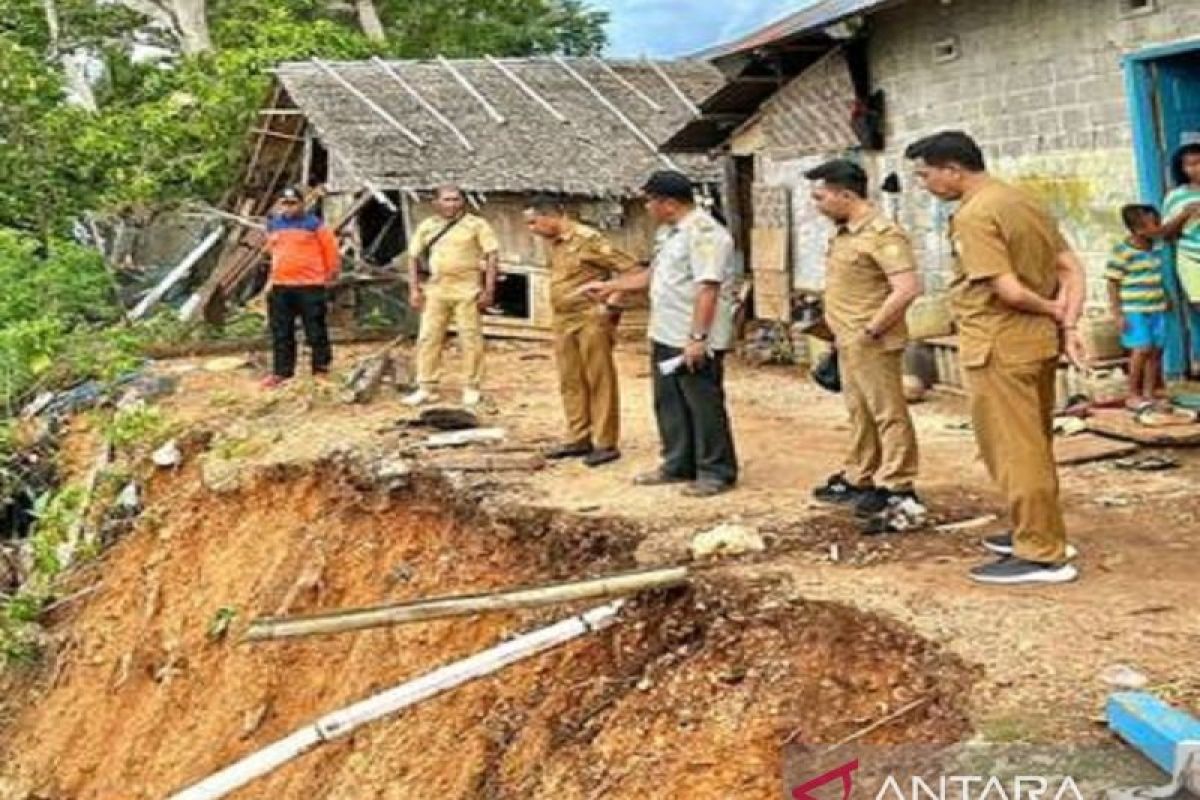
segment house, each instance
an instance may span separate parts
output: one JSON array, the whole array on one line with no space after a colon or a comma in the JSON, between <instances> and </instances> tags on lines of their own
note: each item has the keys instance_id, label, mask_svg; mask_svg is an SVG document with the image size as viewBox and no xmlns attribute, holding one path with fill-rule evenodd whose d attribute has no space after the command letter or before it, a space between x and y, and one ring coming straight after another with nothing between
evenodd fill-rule
<instances>
[{"instance_id":1,"label":"house","mask_svg":"<svg viewBox=\"0 0 1200 800\"><path fill-rule=\"evenodd\" d=\"M1200 1L1179 0L822 0L742 39L704 53L727 77L727 86L700 104L702 116L687 122L664 146L672 154L711 152L730 158L739 185L728 194L740 204L730 214L743 220L760 316L786 318L789 291L821 288L821 242L828 228L811 207L802 174L810 166L832 156L848 155L864 163L876 187L895 174L900 191L881 194L883 205L912 231L928 287L935 292L946 285L950 262L945 231L950 208L914 188L903 154L905 145L926 134L949 128L966 130L979 140L994 172L1027 188L1048 204L1089 266L1089 300L1104 304L1102 265L1114 239L1123 233L1117 211L1128 202L1162 203L1170 152L1186 141L1200 138ZM731 88L749 77L785 73L799 62L808 64L769 95L740 93L741 104L728 102ZM725 92L722 108L711 104Z\"/></svg>"},{"instance_id":2,"label":"house","mask_svg":"<svg viewBox=\"0 0 1200 800\"><path fill-rule=\"evenodd\" d=\"M694 104L721 86L720 72L706 61L664 61L537 58L329 63L317 60L279 65L274 86L251 135L242 177L223 205L227 212L251 220L266 213L280 188L290 182L320 188L320 206L327 222L339 226L348 256L347 283L384 287L393 304L402 304L396 285L402 271L386 268L405 252L410 232L432 210L429 202L436 187L450 182L463 188L475 211L493 223L501 242L501 280L498 303L502 313L488 316L487 333L538 337L549 332L548 286L541 243L528 233L521 215L526 201L534 193L549 192L565 198L572 213L607 232L614 242L640 257L647 257L654 226L635 196L649 173L667 166L683 170L714 196L721 180L719 166L703 155L665 155L658 150L664 140L698 112ZM227 246L199 304L212 308L223 297L236 296L261 261L262 232L249 225Z\"/></svg>"}]
</instances>

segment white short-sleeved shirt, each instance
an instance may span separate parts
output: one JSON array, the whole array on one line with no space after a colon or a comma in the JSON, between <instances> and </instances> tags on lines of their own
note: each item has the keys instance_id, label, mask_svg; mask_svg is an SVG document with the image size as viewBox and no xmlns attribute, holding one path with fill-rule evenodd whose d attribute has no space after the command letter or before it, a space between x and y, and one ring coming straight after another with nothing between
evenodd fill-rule
<instances>
[{"instance_id":1,"label":"white short-sleeved shirt","mask_svg":"<svg viewBox=\"0 0 1200 800\"><path fill-rule=\"evenodd\" d=\"M735 270L733 242L730 233L704 210L696 208L677 223L660 227L656 235L655 253L651 266L649 337L660 344L681 348L687 344L692 331L694 304L701 282L716 282L720 284L719 302L708 339L711 349L727 350L733 347L734 289Z\"/></svg>"}]
</instances>

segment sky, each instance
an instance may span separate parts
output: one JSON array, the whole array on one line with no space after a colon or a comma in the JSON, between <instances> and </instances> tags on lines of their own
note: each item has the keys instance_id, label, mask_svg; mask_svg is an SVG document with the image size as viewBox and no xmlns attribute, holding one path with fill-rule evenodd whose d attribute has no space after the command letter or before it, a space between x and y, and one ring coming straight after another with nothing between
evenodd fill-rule
<instances>
[{"instance_id":1,"label":"sky","mask_svg":"<svg viewBox=\"0 0 1200 800\"><path fill-rule=\"evenodd\" d=\"M636 57L641 55L668 57L685 55L740 36L809 4L812 0L590 0L588 5L610 11L608 55L616 57Z\"/></svg>"}]
</instances>

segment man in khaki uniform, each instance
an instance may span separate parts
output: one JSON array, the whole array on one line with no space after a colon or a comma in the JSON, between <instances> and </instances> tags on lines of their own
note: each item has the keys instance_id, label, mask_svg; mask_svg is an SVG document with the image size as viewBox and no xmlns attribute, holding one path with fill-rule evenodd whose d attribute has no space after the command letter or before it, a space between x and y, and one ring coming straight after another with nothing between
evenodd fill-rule
<instances>
[{"instance_id":1,"label":"man in khaki uniform","mask_svg":"<svg viewBox=\"0 0 1200 800\"><path fill-rule=\"evenodd\" d=\"M465 212L465 196L456 185L437 188L433 204L437 213L418 224L409 243L410 306L422 313L417 348L417 366L418 390L404 398L405 405L416 406L437 400L437 388L441 375L441 355L449 324L453 318L464 357L466 378L461 400L466 407L479 404L484 370L484 346L479 313L493 304L498 265L498 240L490 224L481 217Z\"/></svg>"},{"instance_id":2,"label":"man in khaki uniform","mask_svg":"<svg viewBox=\"0 0 1200 800\"><path fill-rule=\"evenodd\" d=\"M969 391L974 430L984 462L1006 497L1014 532L986 539L984 545L1002 559L971 570L973 580L993 584L1059 583L1076 579L1078 572L1070 563L1052 443L1052 419L1055 396L1055 376L1062 344L1073 362L1083 365L1083 347L1076 326L1083 306L1084 269L1044 208L1030 196L989 176L979 146L963 132L943 132L911 144L905 154L916 161L916 174L927 190L941 199L962 201L951 221L949 232L955 260L950 296L960 335L959 353Z\"/></svg>"},{"instance_id":3,"label":"man in khaki uniform","mask_svg":"<svg viewBox=\"0 0 1200 800\"><path fill-rule=\"evenodd\" d=\"M638 268L636 259L613 246L602 233L566 217L561 203L548 195L533 198L525 212L528 229L547 242L551 277L550 287L556 362L559 374L561 395L568 428L568 442L546 454L551 458L583 457L584 464L595 467L618 459L619 417L618 377L612 355L616 326L621 312L618 295L598 304L577 292L583 285Z\"/></svg>"},{"instance_id":4,"label":"man in khaki uniform","mask_svg":"<svg viewBox=\"0 0 1200 800\"><path fill-rule=\"evenodd\" d=\"M817 498L829 502L853 504L858 515L873 518L864 532L877 533L902 529L902 517L910 518L924 512L913 489L918 467L917 439L903 389L902 355L907 342L906 311L921 291L916 262L907 234L867 200L867 175L861 167L850 161L836 159L807 172L805 177L816 183L811 195L819 211L837 225L827 252L824 304L826 320L836 340L843 393L850 417L851 442L843 470L814 492Z\"/></svg>"}]
</instances>

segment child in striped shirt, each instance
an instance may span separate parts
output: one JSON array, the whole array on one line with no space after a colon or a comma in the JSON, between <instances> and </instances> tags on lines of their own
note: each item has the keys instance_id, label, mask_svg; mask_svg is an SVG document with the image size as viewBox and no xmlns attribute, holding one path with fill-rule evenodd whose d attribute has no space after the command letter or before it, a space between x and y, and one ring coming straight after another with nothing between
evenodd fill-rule
<instances>
[{"instance_id":1,"label":"child in striped shirt","mask_svg":"<svg viewBox=\"0 0 1200 800\"><path fill-rule=\"evenodd\" d=\"M1155 238L1161 236L1161 217L1153 206L1129 205L1122 208L1121 215L1129 235L1115 246L1105 272L1112 314L1120 330L1123 346L1130 351L1129 388L1128 408L1138 410L1153 403L1153 396L1163 390L1162 356L1166 332L1166 315L1169 305L1163 282L1163 270L1166 263L1166 250L1156 245Z\"/></svg>"}]
</instances>

